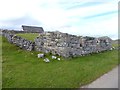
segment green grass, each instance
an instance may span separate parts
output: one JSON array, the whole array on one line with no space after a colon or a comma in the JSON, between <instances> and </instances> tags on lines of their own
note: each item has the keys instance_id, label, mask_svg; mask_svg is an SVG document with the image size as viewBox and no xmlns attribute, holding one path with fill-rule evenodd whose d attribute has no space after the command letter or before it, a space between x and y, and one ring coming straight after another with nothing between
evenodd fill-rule
<instances>
[{"instance_id":1,"label":"green grass","mask_svg":"<svg viewBox=\"0 0 120 90\"><path fill-rule=\"evenodd\" d=\"M19 34L21 33L15 35L20 36L24 38L29 40L34 41L34 39L40 34L36 33L27 33L21 34L23 33Z\"/></svg>"},{"instance_id":2,"label":"green grass","mask_svg":"<svg viewBox=\"0 0 120 90\"><path fill-rule=\"evenodd\" d=\"M114 47L118 47L118 44L114 43L111 45Z\"/></svg>"},{"instance_id":3,"label":"green grass","mask_svg":"<svg viewBox=\"0 0 120 90\"><path fill-rule=\"evenodd\" d=\"M0 89L2 89L2 44L0 44ZM0 42L2 42L2 37L0 35Z\"/></svg>"},{"instance_id":4,"label":"green grass","mask_svg":"<svg viewBox=\"0 0 120 90\"><path fill-rule=\"evenodd\" d=\"M15 45L8 43L6 39L4 37L2 40L3 44L2 47L3 51L2 55L3 59L2 66L3 71L2 73L3 75L2 80L3 88L78 88L83 85L87 84L93 81L105 73L109 71L113 68L118 65L118 52L117 50L102 52L104 53L95 54L87 56L81 57L77 57L73 59L57 61L52 60L50 61L52 62L48 63L43 62L43 59L38 59L37 57L37 53L39 52L30 52L19 49L20 48L15 46ZM48 55L46 56L50 58L50 55Z\"/></svg>"}]
</instances>

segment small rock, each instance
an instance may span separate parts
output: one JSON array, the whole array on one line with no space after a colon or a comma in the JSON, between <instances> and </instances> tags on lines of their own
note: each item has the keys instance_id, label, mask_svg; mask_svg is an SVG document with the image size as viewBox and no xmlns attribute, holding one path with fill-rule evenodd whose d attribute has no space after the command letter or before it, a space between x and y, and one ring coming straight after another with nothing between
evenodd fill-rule
<instances>
[{"instance_id":1,"label":"small rock","mask_svg":"<svg viewBox=\"0 0 120 90\"><path fill-rule=\"evenodd\" d=\"M56 56L52 56L52 59L57 59L57 57Z\"/></svg>"},{"instance_id":2,"label":"small rock","mask_svg":"<svg viewBox=\"0 0 120 90\"><path fill-rule=\"evenodd\" d=\"M113 50L113 48L110 48L110 50Z\"/></svg>"},{"instance_id":3,"label":"small rock","mask_svg":"<svg viewBox=\"0 0 120 90\"><path fill-rule=\"evenodd\" d=\"M60 61L60 58L56 59Z\"/></svg>"},{"instance_id":4,"label":"small rock","mask_svg":"<svg viewBox=\"0 0 120 90\"><path fill-rule=\"evenodd\" d=\"M46 58L42 61L49 62L51 61L47 58Z\"/></svg>"},{"instance_id":5,"label":"small rock","mask_svg":"<svg viewBox=\"0 0 120 90\"><path fill-rule=\"evenodd\" d=\"M112 47L113 51L115 48L116 47Z\"/></svg>"},{"instance_id":6,"label":"small rock","mask_svg":"<svg viewBox=\"0 0 120 90\"><path fill-rule=\"evenodd\" d=\"M44 56L44 54L38 54L38 58L43 58Z\"/></svg>"}]
</instances>

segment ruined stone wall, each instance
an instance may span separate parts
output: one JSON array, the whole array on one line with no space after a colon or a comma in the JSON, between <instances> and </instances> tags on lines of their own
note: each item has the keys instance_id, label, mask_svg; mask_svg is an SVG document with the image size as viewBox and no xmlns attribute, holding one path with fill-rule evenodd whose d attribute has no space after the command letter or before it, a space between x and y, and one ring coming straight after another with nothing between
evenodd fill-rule
<instances>
[{"instance_id":1,"label":"ruined stone wall","mask_svg":"<svg viewBox=\"0 0 120 90\"><path fill-rule=\"evenodd\" d=\"M58 32L47 32L41 33L37 38L36 37L34 42L33 42L29 40L27 40L19 36L16 36L14 32L6 30L4 30L3 32L2 30L2 35L7 38L7 39L9 42L14 44L18 46L23 49L30 51L34 50L39 51L45 53L51 53L55 55L58 55L64 57L71 57L82 56L92 53L97 53L102 51L109 50L112 48L111 43L111 39L108 37L102 37L98 38L92 37L86 37L71 35L66 33L62 33L57 31Z\"/></svg>"},{"instance_id":2,"label":"ruined stone wall","mask_svg":"<svg viewBox=\"0 0 120 90\"><path fill-rule=\"evenodd\" d=\"M57 54L57 55L65 57L69 57L74 56L72 57L85 55L87 54L94 53L98 52L96 53L103 51L112 49L111 48L111 43L110 38L106 37L107 38L103 37L99 38L89 37L84 37L72 35L66 33L56 32L44 32L43 34L39 34L41 35L35 39L35 46L36 44L35 48L38 52L39 51L47 53L50 52L55 55Z\"/></svg>"},{"instance_id":3,"label":"ruined stone wall","mask_svg":"<svg viewBox=\"0 0 120 90\"><path fill-rule=\"evenodd\" d=\"M19 36L16 36L14 33L14 32L6 30L4 30L3 32L2 30L2 35L7 38L7 40L11 43L12 43L21 48L26 50L30 51L34 50L34 42L30 41L31 40L27 40Z\"/></svg>"}]
</instances>

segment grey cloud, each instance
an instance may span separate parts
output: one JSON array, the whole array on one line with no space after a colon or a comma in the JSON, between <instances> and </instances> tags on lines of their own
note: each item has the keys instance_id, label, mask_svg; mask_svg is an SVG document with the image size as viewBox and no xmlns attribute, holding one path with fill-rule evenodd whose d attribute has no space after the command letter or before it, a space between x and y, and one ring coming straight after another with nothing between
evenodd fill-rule
<instances>
[{"instance_id":1,"label":"grey cloud","mask_svg":"<svg viewBox=\"0 0 120 90\"><path fill-rule=\"evenodd\" d=\"M0 23L4 24L0 26L0 28L11 29L20 29L21 27L21 25L35 25L40 26L42 23L35 19L29 16L25 16L18 18L14 19L4 20L0 22Z\"/></svg>"}]
</instances>

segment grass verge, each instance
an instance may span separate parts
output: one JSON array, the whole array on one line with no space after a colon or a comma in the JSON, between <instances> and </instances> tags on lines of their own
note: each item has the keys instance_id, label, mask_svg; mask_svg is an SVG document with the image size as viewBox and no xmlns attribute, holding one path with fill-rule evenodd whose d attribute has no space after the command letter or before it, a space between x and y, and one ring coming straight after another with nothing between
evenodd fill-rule
<instances>
[{"instance_id":1,"label":"grass verge","mask_svg":"<svg viewBox=\"0 0 120 90\"><path fill-rule=\"evenodd\" d=\"M34 41L34 39L40 34L36 33L27 33L21 34L23 33L20 33L16 34L16 35L24 38L28 40Z\"/></svg>"},{"instance_id":2,"label":"grass verge","mask_svg":"<svg viewBox=\"0 0 120 90\"><path fill-rule=\"evenodd\" d=\"M53 60L52 59L50 63L47 63L43 62L43 59L38 59L37 57L37 53L39 52L31 52L25 51L20 49L14 45L7 42L7 41L3 36L2 43L3 43L2 48L2 59L3 57L2 66L2 80L3 88L78 88L83 85L87 84L93 81L105 73L109 71L113 68L118 65L118 52L117 50L102 52L104 53L95 54L88 56L82 57L78 57L68 60L63 60L59 61ZM50 55L46 56L50 58Z\"/></svg>"},{"instance_id":3,"label":"grass verge","mask_svg":"<svg viewBox=\"0 0 120 90\"><path fill-rule=\"evenodd\" d=\"M0 89L2 89L2 43L1 45L2 41L2 36L0 34Z\"/></svg>"}]
</instances>

